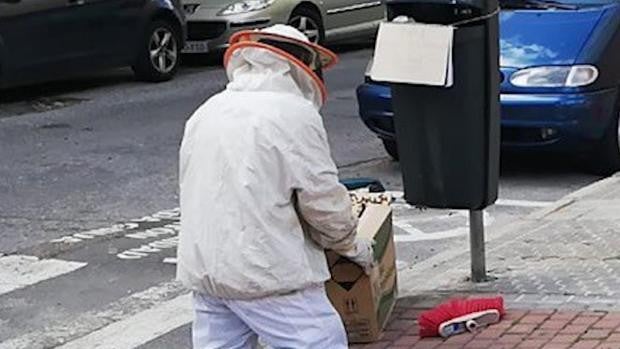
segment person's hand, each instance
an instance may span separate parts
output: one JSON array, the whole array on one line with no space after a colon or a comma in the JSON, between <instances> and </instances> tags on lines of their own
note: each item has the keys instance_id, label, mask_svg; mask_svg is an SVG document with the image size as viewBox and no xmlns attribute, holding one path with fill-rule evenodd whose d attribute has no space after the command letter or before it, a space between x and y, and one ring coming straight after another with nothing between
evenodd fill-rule
<instances>
[{"instance_id":1,"label":"person's hand","mask_svg":"<svg viewBox=\"0 0 620 349\"><path fill-rule=\"evenodd\" d=\"M362 267L365 273L369 275L372 271L375 265L373 250L374 240L356 238L353 249L351 249L342 255L348 258L355 263Z\"/></svg>"}]
</instances>

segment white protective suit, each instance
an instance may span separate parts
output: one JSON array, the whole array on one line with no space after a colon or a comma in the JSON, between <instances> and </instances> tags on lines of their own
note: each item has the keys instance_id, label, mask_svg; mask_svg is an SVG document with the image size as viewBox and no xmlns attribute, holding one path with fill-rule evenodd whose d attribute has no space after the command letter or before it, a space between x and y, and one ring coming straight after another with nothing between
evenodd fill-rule
<instances>
[{"instance_id":1,"label":"white protective suit","mask_svg":"<svg viewBox=\"0 0 620 349\"><path fill-rule=\"evenodd\" d=\"M346 254L355 249L357 219L353 214L347 191L338 181L336 166L331 158L327 137L319 111L325 97L315 79L282 56L261 48L247 47L235 51L227 62L226 70L230 82L225 91L211 98L197 110L187 123L180 153L181 228L177 271L178 279L195 292L220 299L247 300L285 294L323 284L330 276L324 252L325 247Z\"/></svg>"}]
</instances>

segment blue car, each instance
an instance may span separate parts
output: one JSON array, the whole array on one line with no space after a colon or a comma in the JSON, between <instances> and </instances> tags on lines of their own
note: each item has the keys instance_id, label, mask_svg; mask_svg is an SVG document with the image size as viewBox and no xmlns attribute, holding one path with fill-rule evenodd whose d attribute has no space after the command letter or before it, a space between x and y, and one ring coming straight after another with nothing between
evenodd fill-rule
<instances>
[{"instance_id":1,"label":"blue car","mask_svg":"<svg viewBox=\"0 0 620 349\"><path fill-rule=\"evenodd\" d=\"M599 173L609 173L620 169L620 100L619 96L620 76L620 2L616 0L500 0L502 11L500 15L502 137L502 148L506 149L562 152L566 154L586 156L593 170ZM393 158L399 159L395 140L390 86L386 84L373 81L367 76L365 82L357 90L360 115L367 126L383 140L386 150Z\"/></svg>"}]
</instances>

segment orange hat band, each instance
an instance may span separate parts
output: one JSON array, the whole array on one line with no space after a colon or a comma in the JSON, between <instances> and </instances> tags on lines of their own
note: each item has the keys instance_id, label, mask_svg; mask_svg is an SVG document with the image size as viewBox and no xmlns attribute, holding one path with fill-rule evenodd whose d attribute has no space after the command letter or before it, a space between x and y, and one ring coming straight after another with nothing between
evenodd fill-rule
<instances>
[{"instance_id":1,"label":"orange hat band","mask_svg":"<svg viewBox=\"0 0 620 349\"><path fill-rule=\"evenodd\" d=\"M232 58L233 53L239 49L251 47L268 50L288 60L303 70L307 74L308 74L319 89L323 103L327 102L327 90L325 84L311 68L295 56L283 50L270 45L252 41L237 41L228 48L224 56L224 66L227 67L231 58Z\"/></svg>"}]
</instances>

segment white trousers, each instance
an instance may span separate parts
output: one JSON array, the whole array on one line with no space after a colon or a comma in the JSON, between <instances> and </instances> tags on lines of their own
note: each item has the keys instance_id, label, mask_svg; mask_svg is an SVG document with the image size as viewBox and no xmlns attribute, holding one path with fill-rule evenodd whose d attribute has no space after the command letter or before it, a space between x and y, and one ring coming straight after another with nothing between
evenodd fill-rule
<instances>
[{"instance_id":1,"label":"white trousers","mask_svg":"<svg viewBox=\"0 0 620 349\"><path fill-rule=\"evenodd\" d=\"M194 292L194 301L195 317L193 325L193 349L253 349L257 347L258 338L272 349L348 349L346 333L341 318L331 304L323 287L317 287L282 296L277 296L248 301L218 299Z\"/></svg>"}]
</instances>

